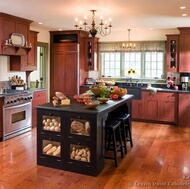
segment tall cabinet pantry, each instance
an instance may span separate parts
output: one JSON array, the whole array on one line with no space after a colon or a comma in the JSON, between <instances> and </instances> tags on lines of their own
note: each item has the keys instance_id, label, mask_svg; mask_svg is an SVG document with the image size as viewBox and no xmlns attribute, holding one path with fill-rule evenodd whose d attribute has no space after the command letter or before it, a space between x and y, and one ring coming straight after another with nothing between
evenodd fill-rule
<instances>
[{"instance_id":1,"label":"tall cabinet pantry","mask_svg":"<svg viewBox=\"0 0 190 189\"><path fill-rule=\"evenodd\" d=\"M50 62L50 97L52 98L55 94L56 90L63 93L67 96L72 96L76 94L79 94L79 89L80 85L84 84L84 80L88 77L88 73L85 69L85 60L84 56L85 48L85 38L88 37L88 33L84 31L80 31L76 32L77 31L51 31L50 34L50 49L51 53Z\"/></svg>"}]
</instances>

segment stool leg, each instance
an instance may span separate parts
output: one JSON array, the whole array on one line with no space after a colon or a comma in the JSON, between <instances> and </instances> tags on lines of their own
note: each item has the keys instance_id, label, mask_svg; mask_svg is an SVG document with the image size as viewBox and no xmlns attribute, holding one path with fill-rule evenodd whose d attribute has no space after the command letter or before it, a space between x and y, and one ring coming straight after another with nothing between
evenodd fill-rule
<instances>
[{"instance_id":1,"label":"stool leg","mask_svg":"<svg viewBox=\"0 0 190 189\"><path fill-rule=\"evenodd\" d=\"M128 130L129 138L131 147L133 147L132 135L131 128L129 122L129 120L127 120L127 129L125 130Z\"/></svg>"},{"instance_id":2,"label":"stool leg","mask_svg":"<svg viewBox=\"0 0 190 189\"><path fill-rule=\"evenodd\" d=\"M126 130L124 122L122 120L121 124L122 130L121 134L122 132L123 145L121 145L125 147L124 148L125 154L127 154L127 149L126 138L127 140L126 135Z\"/></svg>"},{"instance_id":3,"label":"stool leg","mask_svg":"<svg viewBox=\"0 0 190 189\"><path fill-rule=\"evenodd\" d=\"M116 139L115 132L113 130L113 141L114 155L115 165L117 168L118 164L117 152Z\"/></svg>"},{"instance_id":4,"label":"stool leg","mask_svg":"<svg viewBox=\"0 0 190 189\"><path fill-rule=\"evenodd\" d=\"M119 133L117 134L120 146L121 155L122 159L124 156L123 152L122 141L121 132L120 125L117 131Z\"/></svg>"}]
</instances>

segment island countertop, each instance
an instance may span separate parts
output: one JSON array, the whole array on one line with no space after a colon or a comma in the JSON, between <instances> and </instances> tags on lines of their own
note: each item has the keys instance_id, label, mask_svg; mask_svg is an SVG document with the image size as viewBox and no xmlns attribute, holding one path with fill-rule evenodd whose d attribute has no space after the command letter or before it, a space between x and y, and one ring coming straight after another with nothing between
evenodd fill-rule
<instances>
[{"instance_id":1,"label":"island countertop","mask_svg":"<svg viewBox=\"0 0 190 189\"><path fill-rule=\"evenodd\" d=\"M133 95L127 94L126 95L121 98L120 98L116 100L111 100L111 99L106 103L100 103L98 107L91 109L93 108L89 108L83 103L79 103L71 97L69 99L71 100L70 105L62 106L54 106L52 102L51 102L37 106L35 107L38 108L39 108L51 110L56 110L61 111L72 112L85 113L94 114L103 113L108 111L109 112L115 109L123 104L128 100L133 98ZM98 100L94 98L93 101L97 101L98 103Z\"/></svg>"}]
</instances>

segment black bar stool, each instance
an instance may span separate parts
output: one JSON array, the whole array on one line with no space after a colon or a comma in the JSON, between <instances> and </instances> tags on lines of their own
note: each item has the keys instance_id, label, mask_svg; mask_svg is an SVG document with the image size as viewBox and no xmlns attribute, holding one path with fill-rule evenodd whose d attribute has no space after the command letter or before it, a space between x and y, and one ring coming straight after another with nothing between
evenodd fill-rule
<instances>
[{"instance_id":1,"label":"black bar stool","mask_svg":"<svg viewBox=\"0 0 190 189\"><path fill-rule=\"evenodd\" d=\"M126 155L127 151L127 146L126 142L129 141L132 148L133 146L132 135L130 122L129 117L130 119L130 114L124 114L113 118L114 120L121 121L121 132L123 143L123 147Z\"/></svg>"},{"instance_id":2,"label":"black bar stool","mask_svg":"<svg viewBox=\"0 0 190 189\"><path fill-rule=\"evenodd\" d=\"M111 120L107 121L106 120L105 129L105 150L107 151L112 150L110 151L114 151L114 157L109 156L105 156L106 159L114 159L115 161L115 165L117 168L118 164L118 159L117 152L120 151L122 159L124 157L122 145L122 139L121 135L120 126L121 122L120 121L112 120L114 121ZM118 145L117 143L118 141Z\"/></svg>"}]
</instances>

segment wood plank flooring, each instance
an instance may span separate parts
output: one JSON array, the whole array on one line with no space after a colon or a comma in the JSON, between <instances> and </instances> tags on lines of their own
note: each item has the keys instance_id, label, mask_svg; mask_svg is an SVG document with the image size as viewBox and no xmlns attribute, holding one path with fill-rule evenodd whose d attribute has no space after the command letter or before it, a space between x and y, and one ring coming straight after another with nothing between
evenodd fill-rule
<instances>
[{"instance_id":1,"label":"wood plank flooring","mask_svg":"<svg viewBox=\"0 0 190 189\"><path fill-rule=\"evenodd\" d=\"M128 153L123 159L119 157L119 166L116 168L113 160L105 160L105 169L96 177L88 176L50 168L36 165L36 129L33 129L32 131L0 143L0 189L153 189L151 188L160 189L164 188L175 189L185 189L190 188L190 128L179 128L175 126L138 122L133 122L133 137L134 147L131 149L128 145Z\"/></svg>"}]
</instances>

